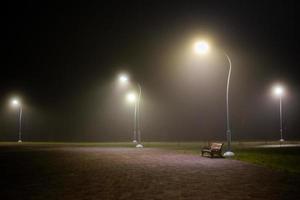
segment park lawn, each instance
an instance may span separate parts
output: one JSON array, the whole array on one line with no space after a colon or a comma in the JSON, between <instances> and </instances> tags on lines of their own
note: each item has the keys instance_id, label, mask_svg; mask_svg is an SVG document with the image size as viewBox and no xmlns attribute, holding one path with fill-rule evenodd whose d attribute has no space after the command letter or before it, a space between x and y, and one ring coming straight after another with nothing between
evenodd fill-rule
<instances>
[{"instance_id":1,"label":"park lawn","mask_svg":"<svg viewBox=\"0 0 300 200\"><path fill-rule=\"evenodd\" d=\"M300 148L298 147L281 147L277 148L236 148L235 152L236 156L233 158L235 159L264 166L265 166L272 169L300 174Z\"/></svg>"}]
</instances>

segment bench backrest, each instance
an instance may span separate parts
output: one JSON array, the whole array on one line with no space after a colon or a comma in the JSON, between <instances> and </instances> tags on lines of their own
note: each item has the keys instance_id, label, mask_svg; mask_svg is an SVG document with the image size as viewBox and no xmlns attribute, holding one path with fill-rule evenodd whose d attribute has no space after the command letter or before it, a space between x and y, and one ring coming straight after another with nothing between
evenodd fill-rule
<instances>
[{"instance_id":1,"label":"bench backrest","mask_svg":"<svg viewBox=\"0 0 300 200\"><path fill-rule=\"evenodd\" d=\"M212 150L217 150L215 151L220 150L221 150L221 149L223 145L223 143L211 143L210 148Z\"/></svg>"}]
</instances>

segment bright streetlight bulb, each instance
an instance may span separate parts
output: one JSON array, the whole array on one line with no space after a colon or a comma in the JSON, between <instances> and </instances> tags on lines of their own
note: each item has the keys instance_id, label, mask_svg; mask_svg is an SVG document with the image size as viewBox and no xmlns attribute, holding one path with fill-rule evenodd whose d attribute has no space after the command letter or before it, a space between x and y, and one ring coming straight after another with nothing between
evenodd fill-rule
<instances>
[{"instance_id":1,"label":"bright streetlight bulb","mask_svg":"<svg viewBox=\"0 0 300 200\"><path fill-rule=\"evenodd\" d=\"M136 102L137 98L136 94L132 92L130 93L128 93L126 97L128 102L132 103L135 102Z\"/></svg>"},{"instance_id":2,"label":"bright streetlight bulb","mask_svg":"<svg viewBox=\"0 0 300 200\"><path fill-rule=\"evenodd\" d=\"M209 44L205 41L199 41L195 43L194 46L195 53L200 54L206 54L209 50Z\"/></svg>"},{"instance_id":3,"label":"bright streetlight bulb","mask_svg":"<svg viewBox=\"0 0 300 200\"><path fill-rule=\"evenodd\" d=\"M11 105L14 107L16 107L20 105L20 101L17 99L12 99L11 101Z\"/></svg>"},{"instance_id":4,"label":"bright streetlight bulb","mask_svg":"<svg viewBox=\"0 0 300 200\"><path fill-rule=\"evenodd\" d=\"M273 90L274 94L277 96L282 96L284 92L284 90L282 86L275 86Z\"/></svg>"},{"instance_id":5,"label":"bright streetlight bulb","mask_svg":"<svg viewBox=\"0 0 300 200\"><path fill-rule=\"evenodd\" d=\"M123 74L119 75L119 81L123 84L127 83L129 79L127 75L126 74Z\"/></svg>"}]
</instances>

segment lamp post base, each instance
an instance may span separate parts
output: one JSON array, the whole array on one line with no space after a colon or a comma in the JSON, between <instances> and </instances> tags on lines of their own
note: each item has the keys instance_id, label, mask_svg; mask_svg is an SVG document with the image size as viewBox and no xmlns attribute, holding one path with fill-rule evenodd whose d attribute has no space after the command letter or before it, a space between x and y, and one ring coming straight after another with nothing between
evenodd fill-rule
<instances>
[{"instance_id":1,"label":"lamp post base","mask_svg":"<svg viewBox=\"0 0 300 200\"><path fill-rule=\"evenodd\" d=\"M278 140L281 142L282 142L286 141L283 139Z\"/></svg>"},{"instance_id":2,"label":"lamp post base","mask_svg":"<svg viewBox=\"0 0 300 200\"><path fill-rule=\"evenodd\" d=\"M136 148L143 148L143 145L142 144L138 144L137 143Z\"/></svg>"},{"instance_id":3,"label":"lamp post base","mask_svg":"<svg viewBox=\"0 0 300 200\"><path fill-rule=\"evenodd\" d=\"M22 140L18 140L18 143L22 143Z\"/></svg>"},{"instance_id":4,"label":"lamp post base","mask_svg":"<svg viewBox=\"0 0 300 200\"><path fill-rule=\"evenodd\" d=\"M137 140L135 140L131 141L135 144L137 143Z\"/></svg>"},{"instance_id":5,"label":"lamp post base","mask_svg":"<svg viewBox=\"0 0 300 200\"><path fill-rule=\"evenodd\" d=\"M234 152L228 151L224 153L223 156L226 157L232 157L236 154L232 153Z\"/></svg>"}]
</instances>

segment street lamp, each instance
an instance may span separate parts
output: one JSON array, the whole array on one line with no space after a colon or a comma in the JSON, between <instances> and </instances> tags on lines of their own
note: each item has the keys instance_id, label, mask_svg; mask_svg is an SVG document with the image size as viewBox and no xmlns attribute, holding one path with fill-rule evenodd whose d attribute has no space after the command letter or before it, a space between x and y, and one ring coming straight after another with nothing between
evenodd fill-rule
<instances>
[{"instance_id":1,"label":"street lamp","mask_svg":"<svg viewBox=\"0 0 300 200\"><path fill-rule=\"evenodd\" d=\"M137 148L143 148L143 145L141 144L141 140L140 121L140 105L141 95L142 91L141 86L138 82L137 84L138 90L139 91L137 96L135 93L128 93L126 97L128 102L135 103L134 116L134 130L133 139L133 143L135 143ZM128 75L124 74L120 74L119 77L119 82L123 84L128 83L129 81Z\"/></svg>"},{"instance_id":2,"label":"street lamp","mask_svg":"<svg viewBox=\"0 0 300 200\"><path fill-rule=\"evenodd\" d=\"M229 87L230 83L231 71L232 65L231 60L227 53L224 52L224 56L225 56L228 62L229 66L229 70L227 78L226 95L226 123L227 127L226 131L227 141L228 147L227 145L227 150L224 154L224 157L231 157L235 155L231 150L231 133L230 126L229 107ZM199 54L203 54L201 55L208 53L210 49L210 47L208 43L202 40L203 41L199 41L194 44L194 49L195 53Z\"/></svg>"},{"instance_id":3,"label":"street lamp","mask_svg":"<svg viewBox=\"0 0 300 200\"><path fill-rule=\"evenodd\" d=\"M136 135L137 131L136 133L137 123L137 97L136 93L132 92L131 92L127 94L126 97L127 101L130 103L134 103L134 128L133 143L137 144Z\"/></svg>"},{"instance_id":4,"label":"street lamp","mask_svg":"<svg viewBox=\"0 0 300 200\"><path fill-rule=\"evenodd\" d=\"M125 74L120 74L118 80L119 78L119 82L123 84L124 84L128 83L129 79L127 75Z\"/></svg>"},{"instance_id":5,"label":"street lamp","mask_svg":"<svg viewBox=\"0 0 300 200\"><path fill-rule=\"evenodd\" d=\"M283 135L283 128L282 124L283 126L282 119L282 97L284 93L284 88L280 85L278 85L273 88L273 92L275 96L279 97L279 107L280 123L280 142L284 142Z\"/></svg>"},{"instance_id":6,"label":"street lamp","mask_svg":"<svg viewBox=\"0 0 300 200\"><path fill-rule=\"evenodd\" d=\"M205 41L199 41L195 43L194 46L195 53L200 54L204 54L208 53L209 49L209 46L207 42Z\"/></svg>"},{"instance_id":7,"label":"street lamp","mask_svg":"<svg viewBox=\"0 0 300 200\"><path fill-rule=\"evenodd\" d=\"M11 100L11 105L14 107L18 107L19 109L19 137L18 142L21 143L22 141L22 135L21 131L22 125L22 106L20 101L16 98L15 98Z\"/></svg>"},{"instance_id":8,"label":"street lamp","mask_svg":"<svg viewBox=\"0 0 300 200\"><path fill-rule=\"evenodd\" d=\"M133 92L129 93L128 93L126 97L127 101L131 103L136 103L137 102L137 98L135 93Z\"/></svg>"}]
</instances>

